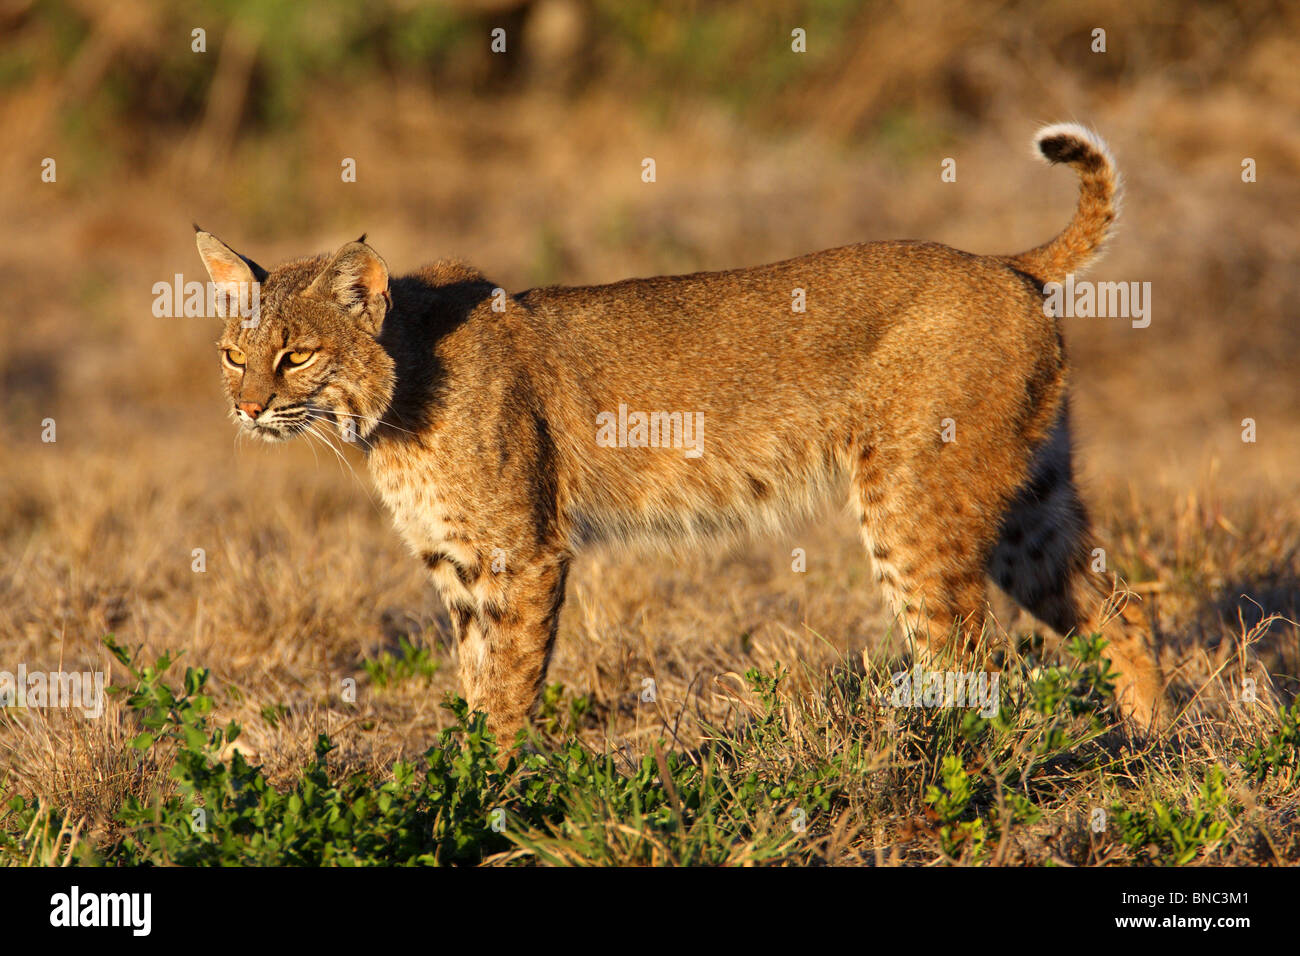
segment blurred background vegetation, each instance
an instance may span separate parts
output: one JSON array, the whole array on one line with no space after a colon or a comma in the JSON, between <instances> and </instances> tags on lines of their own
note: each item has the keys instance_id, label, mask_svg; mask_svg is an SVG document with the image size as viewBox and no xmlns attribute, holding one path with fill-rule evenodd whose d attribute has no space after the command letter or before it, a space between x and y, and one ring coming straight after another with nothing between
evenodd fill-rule
<instances>
[{"instance_id":1,"label":"blurred background vegetation","mask_svg":"<svg viewBox=\"0 0 1300 956\"><path fill-rule=\"evenodd\" d=\"M301 130L311 119L316 95L410 85L438 93L480 96L484 105L512 91L541 88L571 98L601 87L648 116L663 119L706 98L726 105L769 133L805 125L827 130L846 142L883 140L907 154L935 138L960 137L1010 102L1045 93L1063 72L1085 81L1091 95L1106 96L1157 80L1183 95L1215 95L1225 87L1269 99L1292 87L1296 13L1290 2L1135 2L996 2L960 4L922 0L904 3L843 0L756 0L752 2L612 0L382 0L362 5L335 0L306 4L273 0L128 0L110 5L62 0L7 0L0 10L0 89L47 109L56 134L100 159L141 160L163 139L204 127L215 145L244 137ZM806 55L791 56L790 31L797 26L808 35ZM1099 26L1111 32L1105 55L1093 53L1091 32ZM506 30L506 51L489 50L489 30ZM196 54L192 34L204 29L206 51ZM115 167L100 161L91 168L109 174Z\"/></svg>"}]
</instances>

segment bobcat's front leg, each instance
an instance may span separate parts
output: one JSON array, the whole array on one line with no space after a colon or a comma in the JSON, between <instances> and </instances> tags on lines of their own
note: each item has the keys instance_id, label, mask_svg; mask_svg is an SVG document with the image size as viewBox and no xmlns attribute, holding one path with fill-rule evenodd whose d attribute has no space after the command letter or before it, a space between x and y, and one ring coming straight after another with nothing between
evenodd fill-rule
<instances>
[{"instance_id":1,"label":"bobcat's front leg","mask_svg":"<svg viewBox=\"0 0 1300 956\"><path fill-rule=\"evenodd\" d=\"M508 562L495 569L486 560L468 574L463 566L455 567L460 587L443 590L453 623L458 646L460 685L471 711L480 710L488 714L488 724L503 751L508 753L540 694L555 640L569 561L568 554L550 552L536 554L516 568Z\"/></svg>"}]
</instances>

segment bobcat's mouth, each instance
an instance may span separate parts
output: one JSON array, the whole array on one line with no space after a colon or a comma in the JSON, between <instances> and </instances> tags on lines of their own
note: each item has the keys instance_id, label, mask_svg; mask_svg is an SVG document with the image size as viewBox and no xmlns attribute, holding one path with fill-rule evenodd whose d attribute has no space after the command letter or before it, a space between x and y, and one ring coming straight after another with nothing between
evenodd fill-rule
<instances>
[{"instance_id":1,"label":"bobcat's mouth","mask_svg":"<svg viewBox=\"0 0 1300 956\"><path fill-rule=\"evenodd\" d=\"M309 424L309 418L304 414L284 414L277 412L267 413L257 419L253 419L236 410L235 417L242 431L250 434L259 439L274 443L286 441L306 430Z\"/></svg>"},{"instance_id":2,"label":"bobcat's mouth","mask_svg":"<svg viewBox=\"0 0 1300 956\"><path fill-rule=\"evenodd\" d=\"M244 421L242 425L243 429L259 439L271 442L280 442L285 441L303 431L306 427L305 423L285 424L273 422L250 422Z\"/></svg>"},{"instance_id":3,"label":"bobcat's mouth","mask_svg":"<svg viewBox=\"0 0 1300 956\"><path fill-rule=\"evenodd\" d=\"M276 410L271 414L253 420L241 416L241 424L259 438L269 442L282 442L304 434L313 433L319 435L329 443L334 436L348 443L359 441L357 429L348 413L338 411L328 406L306 405Z\"/></svg>"}]
</instances>

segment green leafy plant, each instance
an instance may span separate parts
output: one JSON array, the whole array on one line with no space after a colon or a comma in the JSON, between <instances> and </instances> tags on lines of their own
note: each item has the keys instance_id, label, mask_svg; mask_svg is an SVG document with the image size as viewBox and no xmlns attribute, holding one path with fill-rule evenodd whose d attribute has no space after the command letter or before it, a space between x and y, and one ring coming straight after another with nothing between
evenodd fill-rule
<instances>
[{"instance_id":1,"label":"green leafy plant","mask_svg":"<svg viewBox=\"0 0 1300 956\"><path fill-rule=\"evenodd\" d=\"M173 662L165 654L154 664L135 669L128 652L108 639L107 645L136 681L125 700L145 729L131 742L144 753L167 749L174 761L170 775L176 791L141 800L129 796L119 814L120 838L107 854L106 862L123 864L240 865L315 865L430 864L473 861L508 844L494 834L484 808L506 789L508 778L496 762L496 748L480 714L470 718L462 703L453 704L458 726L443 732L422 771L398 762L391 779L378 786L363 773L336 780L327 762L334 745L323 734L317 738L313 760L285 792L270 786L260 767L250 765L238 748L227 748L239 738L239 725L210 729L211 698L204 693L208 671L186 668L183 693L177 693L164 679Z\"/></svg>"},{"instance_id":2,"label":"green leafy plant","mask_svg":"<svg viewBox=\"0 0 1300 956\"><path fill-rule=\"evenodd\" d=\"M583 719L592 709L591 699L586 695L567 694L564 685L560 683L553 683L546 686L543 690L534 721L544 733L552 735L564 731L570 732L579 727Z\"/></svg>"},{"instance_id":3,"label":"green leafy plant","mask_svg":"<svg viewBox=\"0 0 1300 956\"><path fill-rule=\"evenodd\" d=\"M1223 839L1227 833L1228 821L1223 818L1229 809L1222 768L1213 766L1206 770L1203 784L1185 812L1161 800L1152 800L1149 809L1128 810L1120 803L1112 804L1112 816L1122 841L1136 851L1176 865L1184 865Z\"/></svg>"},{"instance_id":4,"label":"green leafy plant","mask_svg":"<svg viewBox=\"0 0 1300 956\"><path fill-rule=\"evenodd\" d=\"M941 769L941 786L927 786L925 801L938 817L940 838L945 854L955 858L967 852L972 860L978 860L983 854L987 834L984 820L978 816L973 819L964 819L973 809L972 781L958 756L950 754L943 759Z\"/></svg>"},{"instance_id":5,"label":"green leafy plant","mask_svg":"<svg viewBox=\"0 0 1300 956\"><path fill-rule=\"evenodd\" d=\"M1271 774L1281 775L1300 766L1300 702L1295 702L1289 707L1280 708L1278 713L1279 729L1264 740L1253 747L1238 760L1248 773L1258 782L1262 783Z\"/></svg>"},{"instance_id":6,"label":"green leafy plant","mask_svg":"<svg viewBox=\"0 0 1300 956\"><path fill-rule=\"evenodd\" d=\"M428 648L416 648L404 635L399 638L399 654L395 655L386 650L376 659L363 660L363 668L377 687L384 688L401 681L418 678L427 682L437 673L440 665Z\"/></svg>"}]
</instances>

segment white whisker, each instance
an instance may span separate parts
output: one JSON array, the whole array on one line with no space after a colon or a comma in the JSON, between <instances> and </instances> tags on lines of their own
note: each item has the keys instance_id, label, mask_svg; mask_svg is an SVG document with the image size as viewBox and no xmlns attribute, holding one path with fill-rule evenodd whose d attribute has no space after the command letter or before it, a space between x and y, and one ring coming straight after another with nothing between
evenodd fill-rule
<instances>
[{"instance_id":1,"label":"white whisker","mask_svg":"<svg viewBox=\"0 0 1300 956\"><path fill-rule=\"evenodd\" d=\"M414 436L418 434L417 432L403 428L382 418L376 419L361 415L333 409L322 409L311 407L308 411L315 412L325 411L336 416L348 417L368 422L374 422L376 427L383 426Z\"/></svg>"},{"instance_id":2,"label":"white whisker","mask_svg":"<svg viewBox=\"0 0 1300 956\"><path fill-rule=\"evenodd\" d=\"M339 462L345 467L365 493L367 497L375 507L379 507L369 489L356 473L353 467L340 450L329 440L327 436L319 431L314 424L307 424L303 433L314 436L325 444L336 456Z\"/></svg>"},{"instance_id":3,"label":"white whisker","mask_svg":"<svg viewBox=\"0 0 1300 956\"><path fill-rule=\"evenodd\" d=\"M311 420L321 422L331 427L335 427L335 423L325 415L314 412L309 412L307 417ZM372 451L373 447L372 443L355 431L353 433L354 440L362 444L367 452Z\"/></svg>"}]
</instances>

